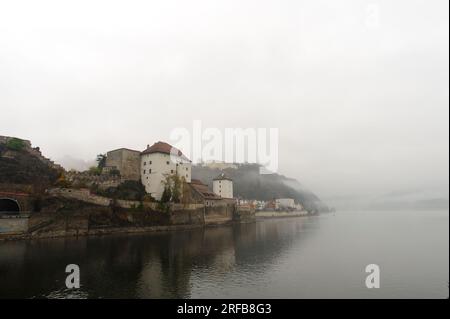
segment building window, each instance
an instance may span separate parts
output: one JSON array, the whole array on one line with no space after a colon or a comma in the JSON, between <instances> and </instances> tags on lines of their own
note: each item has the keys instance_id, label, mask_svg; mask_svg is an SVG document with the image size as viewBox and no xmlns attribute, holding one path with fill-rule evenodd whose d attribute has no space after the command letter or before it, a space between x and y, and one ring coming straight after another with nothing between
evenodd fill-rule
<instances>
[{"instance_id":1,"label":"building window","mask_svg":"<svg viewBox=\"0 0 450 319\"><path fill-rule=\"evenodd\" d=\"M152 170L150 169L149 169L149 173L150 175Z\"/></svg>"},{"instance_id":2,"label":"building window","mask_svg":"<svg viewBox=\"0 0 450 319\"><path fill-rule=\"evenodd\" d=\"M146 172L145 168L143 171L143 174L147 173Z\"/></svg>"},{"instance_id":3,"label":"building window","mask_svg":"<svg viewBox=\"0 0 450 319\"><path fill-rule=\"evenodd\" d=\"M169 161L166 161L166 164L169 165Z\"/></svg>"},{"instance_id":4,"label":"building window","mask_svg":"<svg viewBox=\"0 0 450 319\"><path fill-rule=\"evenodd\" d=\"M188 167L186 167L186 171L188 171Z\"/></svg>"},{"instance_id":5,"label":"building window","mask_svg":"<svg viewBox=\"0 0 450 319\"><path fill-rule=\"evenodd\" d=\"M186 178L188 178L188 174L186 174Z\"/></svg>"},{"instance_id":6,"label":"building window","mask_svg":"<svg viewBox=\"0 0 450 319\"><path fill-rule=\"evenodd\" d=\"M149 165L153 164L152 163L152 161L149 161Z\"/></svg>"},{"instance_id":7,"label":"building window","mask_svg":"<svg viewBox=\"0 0 450 319\"><path fill-rule=\"evenodd\" d=\"M145 167L146 163L146 162L144 162L143 164Z\"/></svg>"},{"instance_id":8,"label":"building window","mask_svg":"<svg viewBox=\"0 0 450 319\"><path fill-rule=\"evenodd\" d=\"M173 172L175 171L171 170L171 174L173 174Z\"/></svg>"}]
</instances>

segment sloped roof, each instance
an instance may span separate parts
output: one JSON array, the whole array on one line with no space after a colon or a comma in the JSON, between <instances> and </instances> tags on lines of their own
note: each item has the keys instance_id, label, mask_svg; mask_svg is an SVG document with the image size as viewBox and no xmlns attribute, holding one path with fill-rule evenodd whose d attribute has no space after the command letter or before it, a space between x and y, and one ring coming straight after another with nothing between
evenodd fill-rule
<instances>
[{"instance_id":1,"label":"sloped roof","mask_svg":"<svg viewBox=\"0 0 450 319\"><path fill-rule=\"evenodd\" d=\"M222 198L211 191L209 190L208 186L202 183L201 181L193 179L189 185L198 193L205 199L209 199L218 200L222 199Z\"/></svg>"},{"instance_id":2,"label":"sloped roof","mask_svg":"<svg viewBox=\"0 0 450 319\"><path fill-rule=\"evenodd\" d=\"M170 155L172 154L177 155L181 157L185 160L190 161L180 150L176 148L165 142L159 141L141 152L142 155L147 154L157 153L161 153Z\"/></svg>"},{"instance_id":3,"label":"sloped roof","mask_svg":"<svg viewBox=\"0 0 450 319\"><path fill-rule=\"evenodd\" d=\"M123 151L123 150L127 151L140 153L140 151L134 150L127 148L117 148L119 149L115 149L107 152L108 153L110 153L118 151Z\"/></svg>"},{"instance_id":4,"label":"sloped roof","mask_svg":"<svg viewBox=\"0 0 450 319\"><path fill-rule=\"evenodd\" d=\"M214 180L228 180L232 181L232 180L226 173L222 172L222 173L218 175L218 176L213 179Z\"/></svg>"}]
</instances>

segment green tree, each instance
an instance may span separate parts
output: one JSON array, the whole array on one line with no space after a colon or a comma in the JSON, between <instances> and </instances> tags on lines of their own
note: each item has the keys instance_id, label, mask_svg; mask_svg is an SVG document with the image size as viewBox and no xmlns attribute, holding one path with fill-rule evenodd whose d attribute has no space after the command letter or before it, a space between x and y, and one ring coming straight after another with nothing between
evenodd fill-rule
<instances>
[{"instance_id":1,"label":"green tree","mask_svg":"<svg viewBox=\"0 0 450 319\"><path fill-rule=\"evenodd\" d=\"M106 154L98 154L96 159L97 163L97 168L102 169L106 166Z\"/></svg>"},{"instance_id":2,"label":"green tree","mask_svg":"<svg viewBox=\"0 0 450 319\"><path fill-rule=\"evenodd\" d=\"M169 185L166 185L164 188L164 190L160 201L162 202L160 203L166 203L170 202L172 196L171 189Z\"/></svg>"},{"instance_id":3,"label":"green tree","mask_svg":"<svg viewBox=\"0 0 450 319\"><path fill-rule=\"evenodd\" d=\"M172 175L172 199L171 197L172 202L178 203L180 202L181 192L181 186L182 182L179 177L178 175L174 175L173 177Z\"/></svg>"}]
</instances>

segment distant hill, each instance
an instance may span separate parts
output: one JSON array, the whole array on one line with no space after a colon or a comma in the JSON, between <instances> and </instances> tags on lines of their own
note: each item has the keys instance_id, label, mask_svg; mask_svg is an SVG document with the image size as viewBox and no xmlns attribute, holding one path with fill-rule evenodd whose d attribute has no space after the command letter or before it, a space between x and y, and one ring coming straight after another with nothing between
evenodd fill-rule
<instances>
[{"instance_id":1,"label":"distant hill","mask_svg":"<svg viewBox=\"0 0 450 319\"><path fill-rule=\"evenodd\" d=\"M211 187L213 178L224 172L233 179L234 196L247 199L264 200L270 200L276 198L292 198L303 205L308 210L329 211L329 208L313 193L302 186L297 180L277 174L260 174L260 166L257 164L236 164L236 168L227 168L222 170L205 166L193 165L192 170L192 178L198 179Z\"/></svg>"}]
</instances>

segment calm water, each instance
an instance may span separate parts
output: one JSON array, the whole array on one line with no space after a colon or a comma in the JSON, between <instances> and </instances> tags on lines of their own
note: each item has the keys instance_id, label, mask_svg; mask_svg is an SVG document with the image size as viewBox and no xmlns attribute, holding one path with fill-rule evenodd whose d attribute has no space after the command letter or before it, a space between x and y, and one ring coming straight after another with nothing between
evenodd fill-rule
<instances>
[{"instance_id":1,"label":"calm water","mask_svg":"<svg viewBox=\"0 0 450 319\"><path fill-rule=\"evenodd\" d=\"M43 240L0 243L0 298L62 297L103 298L334 298L447 298L449 274L449 212L338 212L321 216L264 220L251 224L178 232L81 238ZM65 289L65 266L70 263L79 264L81 271L81 288L75 292ZM365 266L372 263L379 264L381 271L381 289L369 289L365 287Z\"/></svg>"}]
</instances>

